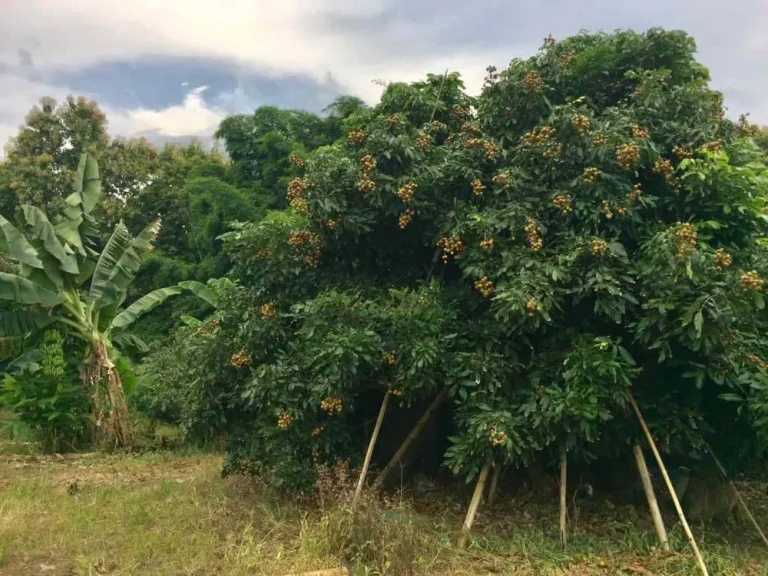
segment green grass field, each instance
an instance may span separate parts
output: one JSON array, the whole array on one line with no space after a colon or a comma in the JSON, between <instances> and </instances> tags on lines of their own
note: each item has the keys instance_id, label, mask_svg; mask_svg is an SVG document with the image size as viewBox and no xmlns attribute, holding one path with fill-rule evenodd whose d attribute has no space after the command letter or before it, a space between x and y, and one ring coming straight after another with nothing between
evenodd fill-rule
<instances>
[{"instance_id":1,"label":"green grass field","mask_svg":"<svg viewBox=\"0 0 768 576\"><path fill-rule=\"evenodd\" d=\"M281 498L255 482L243 478L221 479L219 455L158 453L133 456L90 454L61 457L6 453L0 445L0 574L10 576L34 574L63 575L170 575L247 574L282 575L338 566L351 539L355 542L352 574L419 574L450 575L520 574L566 575L698 574L678 525L670 528L674 552L665 555L656 549L649 521L636 517L632 524L620 508L597 517L585 513L572 521L569 548L563 552L556 539L557 507L503 497L493 509L479 512L473 544L462 552L455 547L469 492L433 495L428 501L411 502L395 495L390 501L367 508L358 521L363 527L350 536L348 513L342 509L320 511L313 503ZM768 575L768 555L746 526L737 526L726 541L721 533L694 527L712 575ZM23 452L17 444L13 452Z\"/></svg>"}]
</instances>

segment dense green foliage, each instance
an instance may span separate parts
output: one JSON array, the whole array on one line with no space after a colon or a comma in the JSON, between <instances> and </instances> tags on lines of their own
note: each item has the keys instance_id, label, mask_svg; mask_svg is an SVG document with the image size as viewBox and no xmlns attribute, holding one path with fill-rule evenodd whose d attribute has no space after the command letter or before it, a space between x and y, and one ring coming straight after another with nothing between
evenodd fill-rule
<instances>
[{"instance_id":1,"label":"dense green foliage","mask_svg":"<svg viewBox=\"0 0 768 576\"><path fill-rule=\"evenodd\" d=\"M467 95L459 74L431 75L421 82L389 84L374 108L348 96L338 99L323 116L269 107L224 120L218 130L230 160L193 146L155 150L142 141L108 140L96 106L80 100L32 111L29 126L47 126L50 135L34 143L41 130L23 129L0 171L0 210L11 220L38 181L55 191L61 169L41 169L38 148L62 168L72 159L55 145L63 134L85 129L66 113L80 106L94 136L86 147L103 160L108 202L96 217L140 230L158 214L165 220L153 253L144 257L134 285L141 292L167 284L227 276L205 286L205 304L190 309L188 301L150 318L137 332L153 341L141 367L133 405L160 421L182 425L190 436L205 438L223 434L230 442L226 470L258 472L280 487L306 489L314 482L315 465L359 459L366 425L387 393L396 400L383 431L399 417L398 405L422 408L447 389L452 432L442 459L458 477L473 478L488 459L517 466L566 451L573 458L589 460L627 453L640 434L629 414L628 395L635 397L664 451L680 456L712 443L736 465L760 454L768 439L768 369L764 292L768 178L758 130L743 117L737 124L723 118L722 96L708 87L708 71L694 60L695 42L683 33L653 29L645 33L583 34L558 42L548 39L536 55L500 71L490 68L480 96Z\"/></svg>"}]
</instances>

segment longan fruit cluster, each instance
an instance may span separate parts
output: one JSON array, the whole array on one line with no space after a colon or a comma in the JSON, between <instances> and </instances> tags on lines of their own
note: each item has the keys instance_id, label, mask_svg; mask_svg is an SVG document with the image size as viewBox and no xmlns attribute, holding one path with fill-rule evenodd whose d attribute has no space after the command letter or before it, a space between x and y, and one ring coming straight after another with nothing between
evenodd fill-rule
<instances>
[{"instance_id":1,"label":"longan fruit cluster","mask_svg":"<svg viewBox=\"0 0 768 576\"><path fill-rule=\"evenodd\" d=\"M589 249L592 255L598 257L603 255L607 252L608 248L607 244L604 240L600 239L592 239L589 245Z\"/></svg>"},{"instance_id":2,"label":"longan fruit cluster","mask_svg":"<svg viewBox=\"0 0 768 576\"><path fill-rule=\"evenodd\" d=\"M406 204L410 204L417 189L417 185L414 183L407 183L400 187L397 192L397 196L402 202Z\"/></svg>"},{"instance_id":3,"label":"longan fruit cluster","mask_svg":"<svg viewBox=\"0 0 768 576\"><path fill-rule=\"evenodd\" d=\"M293 418L288 412L282 412L278 415L277 424L279 428L285 430L291 427L293 423Z\"/></svg>"},{"instance_id":4,"label":"longan fruit cluster","mask_svg":"<svg viewBox=\"0 0 768 576\"><path fill-rule=\"evenodd\" d=\"M597 181L601 174L601 172L598 168L592 167L585 168L582 176L585 182L589 184L593 184Z\"/></svg>"},{"instance_id":5,"label":"longan fruit cluster","mask_svg":"<svg viewBox=\"0 0 768 576\"><path fill-rule=\"evenodd\" d=\"M494 142L486 139L483 143L483 149L484 157L489 160L493 160L497 158L501 154L501 150L499 146Z\"/></svg>"},{"instance_id":6,"label":"longan fruit cluster","mask_svg":"<svg viewBox=\"0 0 768 576\"><path fill-rule=\"evenodd\" d=\"M309 184L307 180L302 178L295 178L288 183L286 197L292 208L298 212L303 213L307 213L307 203L304 197L305 191L309 188Z\"/></svg>"},{"instance_id":7,"label":"longan fruit cluster","mask_svg":"<svg viewBox=\"0 0 768 576\"><path fill-rule=\"evenodd\" d=\"M757 136L760 132L759 126L752 124L748 121L748 114L741 114L737 123L736 128L739 133L742 137L753 137Z\"/></svg>"},{"instance_id":8,"label":"longan fruit cluster","mask_svg":"<svg viewBox=\"0 0 768 576\"><path fill-rule=\"evenodd\" d=\"M492 428L489 435L489 440L493 446L501 446L505 444L507 440L507 434L504 432L495 428Z\"/></svg>"},{"instance_id":9,"label":"longan fruit cluster","mask_svg":"<svg viewBox=\"0 0 768 576\"><path fill-rule=\"evenodd\" d=\"M491 238L486 238L481 241L480 244L481 249L488 251L492 248L494 244L494 240Z\"/></svg>"},{"instance_id":10,"label":"longan fruit cluster","mask_svg":"<svg viewBox=\"0 0 768 576\"><path fill-rule=\"evenodd\" d=\"M430 149L432 145L432 139L427 133L423 132L419 132L416 137L416 144L419 149L423 151L426 151Z\"/></svg>"},{"instance_id":11,"label":"longan fruit cluster","mask_svg":"<svg viewBox=\"0 0 768 576\"><path fill-rule=\"evenodd\" d=\"M415 213L414 208L408 208L398 216L398 224L401 229L405 229L411 222Z\"/></svg>"},{"instance_id":12,"label":"longan fruit cluster","mask_svg":"<svg viewBox=\"0 0 768 576\"><path fill-rule=\"evenodd\" d=\"M672 153L679 158L684 159L693 157L693 150L689 146L685 146L675 145L672 150Z\"/></svg>"},{"instance_id":13,"label":"longan fruit cluster","mask_svg":"<svg viewBox=\"0 0 768 576\"><path fill-rule=\"evenodd\" d=\"M400 123L400 117L396 115L390 115L385 118L385 122L390 129L397 127Z\"/></svg>"},{"instance_id":14,"label":"longan fruit cluster","mask_svg":"<svg viewBox=\"0 0 768 576\"><path fill-rule=\"evenodd\" d=\"M534 317L535 315L541 308L537 301L531 297L526 303L526 309L529 317Z\"/></svg>"},{"instance_id":15,"label":"longan fruit cluster","mask_svg":"<svg viewBox=\"0 0 768 576\"><path fill-rule=\"evenodd\" d=\"M244 349L236 353L232 356L230 361L230 365L235 368L240 368L250 366L252 361L248 352Z\"/></svg>"},{"instance_id":16,"label":"longan fruit cluster","mask_svg":"<svg viewBox=\"0 0 768 576\"><path fill-rule=\"evenodd\" d=\"M328 415L339 414L343 411L343 404L341 399L335 396L330 396L321 401L321 409L328 413Z\"/></svg>"},{"instance_id":17,"label":"longan fruit cluster","mask_svg":"<svg viewBox=\"0 0 768 576\"><path fill-rule=\"evenodd\" d=\"M524 144L531 146L538 146L549 142L554 135L555 131L553 127L549 126L543 126L543 127L527 132L522 137Z\"/></svg>"},{"instance_id":18,"label":"longan fruit cluster","mask_svg":"<svg viewBox=\"0 0 768 576\"><path fill-rule=\"evenodd\" d=\"M580 114L571 117L571 123L576 130L582 135L586 134L589 129L591 124L590 120L587 116Z\"/></svg>"},{"instance_id":19,"label":"longan fruit cluster","mask_svg":"<svg viewBox=\"0 0 768 576\"><path fill-rule=\"evenodd\" d=\"M678 245L676 254L677 258L685 258L696 249L697 241L697 233L694 227L688 223L681 223L675 233Z\"/></svg>"},{"instance_id":20,"label":"longan fruit cluster","mask_svg":"<svg viewBox=\"0 0 768 576\"><path fill-rule=\"evenodd\" d=\"M474 285L475 289L481 293L483 297L487 298L493 293L494 289L493 283L487 276L483 276L483 277L475 281Z\"/></svg>"},{"instance_id":21,"label":"longan fruit cluster","mask_svg":"<svg viewBox=\"0 0 768 576\"><path fill-rule=\"evenodd\" d=\"M468 135L477 135L481 134L481 130L479 124L473 121L471 122L467 122L462 125L461 130L464 133Z\"/></svg>"},{"instance_id":22,"label":"longan fruit cluster","mask_svg":"<svg viewBox=\"0 0 768 576\"><path fill-rule=\"evenodd\" d=\"M474 179L471 183L472 191L473 189L473 194L477 197L482 197L486 188L481 179Z\"/></svg>"},{"instance_id":23,"label":"longan fruit cluster","mask_svg":"<svg viewBox=\"0 0 768 576\"><path fill-rule=\"evenodd\" d=\"M335 230L337 228L339 224L339 220L335 218L331 218L326 222L327 227L331 230Z\"/></svg>"},{"instance_id":24,"label":"longan fruit cluster","mask_svg":"<svg viewBox=\"0 0 768 576\"><path fill-rule=\"evenodd\" d=\"M397 359L395 354L391 352L385 352L382 356L382 362L386 364L391 366L395 364L396 364Z\"/></svg>"},{"instance_id":25,"label":"longan fruit cluster","mask_svg":"<svg viewBox=\"0 0 768 576\"><path fill-rule=\"evenodd\" d=\"M669 180L672 176L674 172L674 169L670 160L665 158L659 158L654 164L653 169L653 173L662 176L666 179Z\"/></svg>"},{"instance_id":26,"label":"longan fruit cluster","mask_svg":"<svg viewBox=\"0 0 768 576\"><path fill-rule=\"evenodd\" d=\"M533 94L537 93L544 87L545 83L544 81L538 73L534 71L531 71L524 77L523 82L523 86L526 91Z\"/></svg>"},{"instance_id":27,"label":"longan fruit cluster","mask_svg":"<svg viewBox=\"0 0 768 576\"><path fill-rule=\"evenodd\" d=\"M349 141L355 144L362 144L367 138L367 134L365 130L361 129L349 131L348 138Z\"/></svg>"},{"instance_id":28,"label":"longan fruit cluster","mask_svg":"<svg viewBox=\"0 0 768 576\"><path fill-rule=\"evenodd\" d=\"M549 159L553 159L561 156L562 152L562 146L557 145L547 148L542 154L543 157Z\"/></svg>"},{"instance_id":29,"label":"longan fruit cluster","mask_svg":"<svg viewBox=\"0 0 768 576\"><path fill-rule=\"evenodd\" d=\"M463 256L465 248L463 243L458 235L454 235L450 237L442 237L438 240L437 247L442 249L443 252L442 257L443 262L446 264L451 256L457 259Z\"/></svg>"},{"instance_id":30,"label":"longan fruit cluster","mask_svg":"<svg viewBox=\"0 0 768 576\"><path fill-rule=\"evenodd\" d=\"M650 139L650 132L646 128L641 126L637 124L632 124L632 134L633 138L638 139Z\"/></svg>"},{"instance_id":31,"label":"longan fruit cluster","mask_svg":"<svg viewBox=\"0 0 768 576\"><path fill-rule=\"evenodd\" d=\"M390 388L389 392L393 397L398 398L402 397L403 395L403 391L399 389L395 388Z\"/></svg>"},{"instance_id":32,"label":"longan fruit cluster","mask_svg":"<svg viewBox=\"0 0 768 576\"><path fill-rule=\"evenodd\" d=\"M641 184L638 183L633 186L632 192L628 193L626 196L627 201L631 202L635 202L642 194Z\"/></svg>"},{"instance_id":33,"label":"longan fruit cluster","mask_svg":"<svg viewBox=\"0 0 768 576\"><path fill-rule=\"evenodd\" d=\"M269 318L277 316L276 304L273 300L273 302L269 302L261 305L260 309L260 313L263 318Z\"/></svg>"},{"instance_id":34,"label":"longan fruit cluster","mask_svg":"<svg viewBox=\"0 0 768 576\"><path fill-rule=\"evenodd\" d=\"M322 426L318 426L314 428L313 429L311 433L312 436L315 437L322 435L324 431L324 427Z\"/></svg>"},{"instance_id":35,"label":"longan fruit cluster","mask_svg":"<svg viewBox=\"0 0 768 576\"><path fill-rule=\"evenodd\" d=\"M511 180L509 172L505 171L504 172L500 172L493 176L492 181L495 185L502 187L504 190L508 190L511 184Z\"/></svg>"},{"instance_id":36,"label":"longan fruit cluster","mask_svg":"<svg viewBox=\"0 0 768 576\"><path fill-rule=\"evenodd\" d=\"M323 245L323 241L322 237L315 233L304 230L302 231L293 231L290 233L287 241L290 246L296 250L301 250L305 252L303 256L303 262L310 267L316 267Z\"/></svg>"},{"instance_id":37,"label":"longan fruit cluster","mask_svg":"<svg viewBox=\"0 0 768 576\"><path fill-rule=\"evenodd\" d=\"M721 271L728 268L732 265L732 256L722 248L718 248L715 253L715 257L716 267L718 271Z\"/></svg>"},{"instance_id":38,"label":"longan fruit cluster","mask_svg":"<svg viewBox=\"0 0 768 576\"><path fill-rule=\"evenodd\" d=\"M295 154L292 154L289 159L291 163L297 167L297 168L302 169L305 167L305 163L304 159L299 156Z\"/></svg>"},{"instance_id":39,"label":"longan fruit cluster","mask_svg":"<svg viewBox=\"0 0 768 576\"><path fill-rule=\"evenodd\" d=\"M536 223L534 219L528 218L525 228L525 233L526 239L533 251L536 252L540 250L543 246L543 242Z\"/></svg>"},{"instance_id":40,"label":"longan fruit cluster","mask_svg":"<svg viewBox=\"0 0 768 576\"><path fill-rule=\"evenodd\" d=\"M592 140L593 145L597 146L598 147L605 145L608 141L608 137L604 135L596 135Z\"/></svg>"},{"instance_id":41,"label":"longan fruit cluster","mask_svg":"<svg viewBox=\"0 0 768 576\"><path fill-rule=\"evenodd\" d=\"M701 147L701 149L706 152L717 153L723 150L723 144L722 140L715 140L704 144Z\"/></svg>"},{"instance_id":42,"label":"longan fruit cluster","mask_svg":"<svg viewBox=\"0 0 768 576\"><path fill-rule=\"evenodd\" d=\"M566 215L574 211L571 205L573 199L570 194L559 194L552 202L555 207L559 209L562 215Z\"/></svg>"},{"instance_id":43,"label":"longan fruit cluster","mask_svg":"<svg viewBox=\"0 0 768 576\"><path fill-rule=\"evenodd\" d=\"M751 271L743 274L740 278L740 285L743 290L751 290L762 291L764 285L764 281L760 277L756 271Z\"/></svg>"},{"instance_id":44,"label":"longan fruit cluster","mask_svg":"<svg viewBox=\"0 0 768 576\"><path fill-rule=\"evenodd\" d=\"M746 357L746 361L751 364L755 365L759 370L764 371L768 370L768 363L760 358L756 354L751 354Z\"/></svg>"},{"instance_id":45,"label":"longan fruit cluster","mask_svg":"<svg viewBox=\"0 0 768 576\"><path fill-rule=\"evenodd\" d=\"M262 248L257 251L256 255L256 259L259 260L268 260L271 256L271 250L268 248Z\"/></svg>"},{"instance_id":46,"label":"longan fruit cluster","mask_svg":"<svg viewBox=\"0 0 768 576\"><path fill-rule=\"evenodd\" d=\"M635 143L627 143L618 147L616 153L616 162L619 167L626 170L632 169L640 160L640 149Z\"/></svg>"},{"instance_id":47,"label":"longan fruit cluster","mask_svg":"<svg viewBox=\"0 0 768 576\"><path fill-rule=\"evenodd\" d=\"M467 149L473 150L482 148L484 144L485 140L482 138L477 137L473 137L467 139L464 144Z\"/></svg>"},{"instance_id":48,"label":"longan fruit cluster","mask_svg":"<svg viewBox=\"0 0 768 576\"><path fill-rule=\"evenodd\" d=\"M358 183L358 190L362 192L375 192L377 187L375 182L371 178L366 175Z\"/></svg>"},{"instance_id":49,"label":"longan fruit cluster","mask_svg":"<svg viewBox=\"0 0 768 576\"><path fill-rule=\"evenodd\" d=\"M462 107L458 105L454 105L451 110L449 114L450 118L455 121L459 121L466 118L470 117L470 110Z\"/></svg>"},{"instance_id":50,"label":"longan fruit cluster","mask_svg":"<svg viewBox=\"0 0 768 576\"><path fill-rule=\"evenodd\" d=\"M560 67L562 71L565 71L571 64L576 57L576 52L573 50L566 50L562 55L560 59Z\"/></svg>"},{"instance_id":51,"label":"longan fruit cluster","mask_svg":"<svg viewBox=\"0 0 768 576\"><path fill-rule=\"evenodd\" d=\"M605 218L609 220L613 218L613 213L610 204L607 200L602 200L599 211L605 216Z\"/></svg>"},{"instance_id":52,"label":"longan fruit cluster","mask_svg":"<svg viewBox=\"0 0 768 576\"><path fill-rule=\"evenodd\" d=\"M365 154L361 159L359 163L362 173L368 175L376 169L377 165L376 159L370 154Z\"/></svg>"}]
</instances>

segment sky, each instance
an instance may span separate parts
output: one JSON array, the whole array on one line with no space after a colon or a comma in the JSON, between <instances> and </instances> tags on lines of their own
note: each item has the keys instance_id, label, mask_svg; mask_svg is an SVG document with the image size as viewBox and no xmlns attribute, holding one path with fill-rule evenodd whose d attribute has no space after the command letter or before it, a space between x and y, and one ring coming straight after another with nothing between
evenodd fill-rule
<instances>
[{"instance_id":1,"label":"sky","mask_svg":"<svg viewBox=\"0 0 768 576\"><path fill-rule=\"evenodd\" d=\"M83 95L97 101L108 116L111 136L143 135L158 143L192 137L208 139L224 116L250 112L262 104L321 111L339 94L355 94L374 104L381 93L380 81L410 81L449 69L461 72L470 92L478 92L487 66L505 67L512 58L531 56L549 33L559 40L582 31L645 30L654 26L685 30L697 40L699 60L711 69L713 88L723 91L730 118L749 111L753 122L768 124L768 0L580 0L167 0L0 0L0 148L15 134L29 109L43 96Z\"/></svg>"}]
</instances>

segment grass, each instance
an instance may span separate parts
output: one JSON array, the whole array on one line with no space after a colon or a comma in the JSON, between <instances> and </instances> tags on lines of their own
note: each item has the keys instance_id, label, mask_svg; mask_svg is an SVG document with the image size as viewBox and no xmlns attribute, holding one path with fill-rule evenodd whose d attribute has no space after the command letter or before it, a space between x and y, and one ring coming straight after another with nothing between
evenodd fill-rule
<instances>
[{"instance_id":1,"label":"grass","mask_svg":"<svg viewBox=\"0 0 768 576\"><path fill-rule=\"evenodd\" d=\"M675 576L699 573L678 526L670 528L674 552L664 555L656 549L649 522L627 522L621 508L606 516L583 512L564 552L555 540L557 510L550 505L503 498L493 510L479 510L475 540L465 552L454 548L468 494L437 494L428 501L371 503L357 517L356 530L351 530L351 514L341 505L321 511L305 502L287 500L245 478L222 479L219 474L221 458L216 454L74 455L66 457L4 454L0 445L0 574L11 576L32 574L67 575L156 575L261 574L273 576L339 566L341 556L351 556L353 574L487 575L601 575L666 574ZM768 556L743 525L724 539L724 533L694 528L712 575L768 575Z\"/></svg>"}]
</instances>

